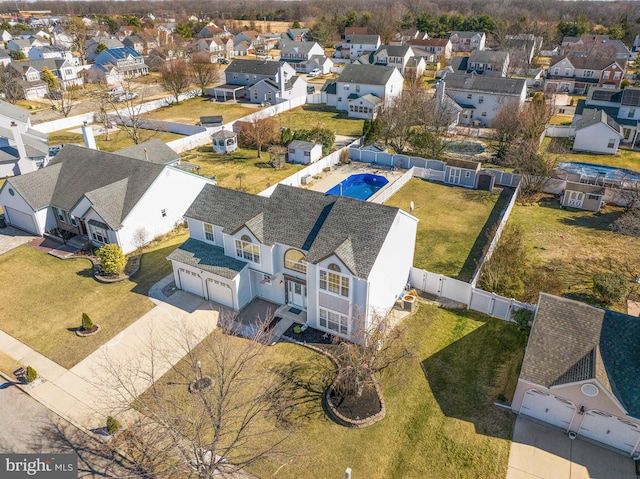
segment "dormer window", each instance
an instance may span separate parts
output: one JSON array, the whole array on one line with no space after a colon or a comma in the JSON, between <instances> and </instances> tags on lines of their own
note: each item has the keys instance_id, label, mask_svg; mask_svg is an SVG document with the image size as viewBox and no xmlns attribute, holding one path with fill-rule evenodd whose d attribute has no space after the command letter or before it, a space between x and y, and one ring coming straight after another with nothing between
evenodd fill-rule
<instances>
[{"instance_id":1,"label":"dormer window","mask_svg":"<svg viewBox=\"0 0 640 479\"><path fill-rule=\"evenodd\" d=\"M285 268L300 272L301 273L306 274L307 269L307 265L304 261L304 254L298 250L290 249L285 254Z\"/></svg>"},{"instance_id":2,"label":"dormer window","mask_svg":"<svg viewBox=\"0 0 640 479\"><path fill-rule=\"evenodd\" d=\"M204 223L204 228L205 240L209 242L214 243L215 241L213 226L212 224Z\"/></svg>"},{"instance_id":3,"label":"dormer window","mask_svg":"<svg viewBox=\"0 0 640 479\"><path fill-rule=\"evenodd\" d=\"M251 238L247 235L243 235L240 239L236 239L235 243L236 247L236 255L238 258L254 262L260 264L260 250L259 245L253 244Z\"/></svg>"}]
</instances>

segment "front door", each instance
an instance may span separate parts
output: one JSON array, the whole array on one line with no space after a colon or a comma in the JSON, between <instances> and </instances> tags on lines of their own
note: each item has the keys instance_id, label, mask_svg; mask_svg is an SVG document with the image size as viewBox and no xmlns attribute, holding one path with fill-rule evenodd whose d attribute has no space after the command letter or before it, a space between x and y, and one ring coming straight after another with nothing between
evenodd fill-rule
<instances>
[{"instance_id":1,"label":"front door","mask_svg":"<svg viewBox=\"0 0 640 479\"><path fill-rule=\"evenodd\" d=\"M287 281L288 287L288 304L294 305L306 309L307 305L307 296L306 285L297 282L291 281Z\"/></svg>"}]
</instances>

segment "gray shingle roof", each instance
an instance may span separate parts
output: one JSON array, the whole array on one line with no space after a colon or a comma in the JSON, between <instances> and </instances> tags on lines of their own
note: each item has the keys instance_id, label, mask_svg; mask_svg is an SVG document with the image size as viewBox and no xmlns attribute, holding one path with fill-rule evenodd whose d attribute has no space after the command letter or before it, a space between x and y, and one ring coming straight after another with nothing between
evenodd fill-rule
<instances>
[{"instance_id":1,"label":"gray shingle roof","mask_svg":"<svg viewBox=\"0 0 640 479\"><path fill-rule=\"evenodd\" d=\"M455 73L447 75L444 79L445 84L447 89L470 90L489 93L502 94L520 95L523 90L526 86L526 80L517 78L487 77L488 76L469 74L460 74Z\"/></svg>"},{"instance_id":2,"label":"gray shingle roof","mask_svg":"<svg viewBox=\"0 0 640 479\"><path fill-rule=\"evenodd\" d=\"M247 266L247 263L238 259L225 255L223 248L207 244L196 239L190 238L171 253L166 259L177 261L184 264L190 265L226 278L232 279Z\"/></svg>"},{"instance_id":3,"label":"gray shingle roof","mask_svg":"<svg viewBox=\"0 0 640 479\"><path fill-rule=\"evenodd\" d=\"M375 55L385 54L386 56L399 57L404 57L411 48L410 46L406 45L382 45L376 50Z\"/></svg>"},{"instance_id":4,"label":"gray shingle roof","mask_svg":"<svg viewBox=\"0 0 640 479\"><path fill-rule=\"evenodd\" d=\"M576 301L541 293L537 312L523 362L520 378L547 387L592 379L596 379L620 401L630 415L640 419L640 363L638 359L637 340L640 335L640 318L598 308Z\"/></svg>"},{"instance_id":5,"label":"gray shingle roof","mask_svg":"<svg viewBox=\"0 0 640 479\"><path fill-rule=\"evenodd\" d=\"M488 51L474 50L470 55L469 62L474 63L481 63L500 64L500 65L504 64L507 58L508 53L499 51Z\"/></svg>"},{"instance_id":6,"label":"gray shingle roof","mask_svg":"<svg viewBox=\"0 0 640 479\"><path fill-rule=\"evenodd\" d=\"M578 183L567 181L565 189L571 191L575 191L598 195L604 195L606 190L605 187L594 185L587 184L583 183Z\"/></svg>"},{"instance_id":7,"label":"gray shingle roof","mask_svg":"<svg viewBox=\"0 0 640 479\"><path fill-rule=\"evenodd\" d=\"M93 207L112 229L118 229L124 219L163 170L165 166L151 162L138 160L128 157L67 144L55 157L48 166L36 171L10 179L12 185L35 211L48 206L57 206L69 212L85 194L94 202Z\"/></svg>"},{"instance_id":8,"label":"gray shingle roof","mask_svg":"<svg viewBox=\"0 0 640 479\"><path fill-rule=\"evenodd\" d=\"M316 143L314 142L310 142L299 140L293 140L288 146L288 148L293 149L300 149L306 151L310 151L315 147Z\"/></svg>"},{"instance_id":9,"label":"gray shingle roof","mask_svg":"<svg viewBox=\"0 0 640 479\"><path fill-rule=\"evenodd\" d=\"M380 35L360 35L356 34L351 36L351 44L377 44L380 40Z\"/></svg>"},{"instance_id":10,"label":"gray shingle roof","mask_svg":"<svg viewBox=\"0 0 640 479\"><path fill-rule=\"evenodd\" d=\"M29 119L29 111L25 109L1 100L0 101L0 115L8 117L13 119L22 123L26 123Z\"/></svg>"},{"instance_id":11,"label":"gray shingle roof","mask_svg":"<svg viewBox=\"0 0 640 479\"><path fill-rule=\"evenodd\" d=\"M345 67L336 82L360 84L379 85L385 85L389 80L396 68L393 66L384 66L357 64L350 64Z\"/></svg>"},{"instance_id":12,"label":"gray shingle roof","mask_svg":"<svg viewBox=\"0 0 640 479\"><path fill-rule=\"evenodd\" d=\"M316 263L334 253L347 265L353 274L359 277L367 278L389 231L398 213L399 209L344 197L339 197L279 184L272 195L268 198L210 185L206 185L184 216L223 227L224 233L233 234L246 225L264 244L281 244L298 249L306 253L306 261Z\"/></svg>"},{"instance_id":13,"label":"gray shingle roof","mask_svg":"<svg viewBox=\"0 0 640 479\"><path fill-rule=\"evenodd\" d=\"M255 60L235 59L228 66L224 73L234 73L251 74L273 76L277 75L280 64L281 63L277 61Z\"/></svg>"},{"instance_id":14,"label":"gray shingle roof","mask_svg":"<svg viewBox=\"0 0 640 479\"><path fill-rule=\"evenodd\" d=\"M576 130L580 130L598 123L604 123L620 135L623 135L622 127L604 111L600 109L594 109L584 108L582 112L582 118L576 122Z\"/></svg>"},{"instance_id":15,"label":"gray shingle roof","mask_svg":"<svg viewBox=\"0 0 640 479\"><path fill-rule=\"evenodd\" d=\"M481 164L480 162L460 159L451 158L446 160L446 165L452 167L472 170L476 171L480 168Z\"/></svg>"},{"instance_id":16,"label":"gray shingle roof","mask_svg":"<svg viewBox=\"0 0 640 479\"><path fill-rule=\"evenodd\" d=\"M115 154L139 160L148 161L163 165L176 161L180 159L180 155L158 138L127 148L116 151Z\"/></svg>"},{"instance_id":17,"label":"gray shingle roof","mask_svg":"<svg viewBox=\"0 0 640 479\"><path fill-rule=\"evenodd\" d=\"M319 45L315 42L292 41L285 43L281 50L281 55L284 54L294 53L303 54L307 55L315 45Z\"/></svg>"}]
</instances>

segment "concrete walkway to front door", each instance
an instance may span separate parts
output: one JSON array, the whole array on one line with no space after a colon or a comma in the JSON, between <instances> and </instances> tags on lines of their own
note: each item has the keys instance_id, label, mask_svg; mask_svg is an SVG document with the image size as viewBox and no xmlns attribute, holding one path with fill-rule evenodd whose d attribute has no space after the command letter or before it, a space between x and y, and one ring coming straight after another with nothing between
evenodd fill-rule
<instances>
[{"instance_id":1,"label":"concrete walkway to front door","mask_svg":"<svg viewBox=\"0 0 640 479\"><path fill-rule=\"evenodd\" d=\"M560 429L520 415L516 421L510 453L508 466L507 479L636 479L635 464L631 458L606 447L579 438L572 440Z\"/></svg>"}]
</instances>

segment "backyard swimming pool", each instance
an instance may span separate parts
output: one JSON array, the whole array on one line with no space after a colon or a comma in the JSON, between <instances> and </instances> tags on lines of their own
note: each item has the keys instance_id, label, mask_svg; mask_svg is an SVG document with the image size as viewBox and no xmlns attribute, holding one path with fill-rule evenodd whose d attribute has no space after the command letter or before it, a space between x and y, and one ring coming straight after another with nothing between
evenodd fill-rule
<instances>
[{"instance_id":1,"label":"backyard swimming pool","mask_svg":"<svg viewBox=\"0 0 640 479\"><path fill-rule=\"evenodd\" d=\"M389 183L388 179L382 176L367 173L355 174L348 177L344 180L327 191L326 194L340 196L345 196L362 200L366 200L379 190Z\"/></svg>"},{"instance_id":2,"label":"backyard swimming pool","mask_svg":"<svg viewBox=\"0 0 640 479\"><path fill-rule=\"evenodd\" d=\"M580 162L559 162L558 168L571 173L579 175L585 180L592 180L597 183L599 181L603 181L622 183L623 181L634 182L640 181L640 172L627 169L610 166L595 164Z\"/></svg>"}]
</instances>

